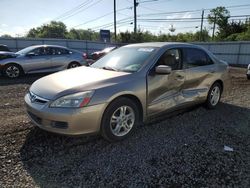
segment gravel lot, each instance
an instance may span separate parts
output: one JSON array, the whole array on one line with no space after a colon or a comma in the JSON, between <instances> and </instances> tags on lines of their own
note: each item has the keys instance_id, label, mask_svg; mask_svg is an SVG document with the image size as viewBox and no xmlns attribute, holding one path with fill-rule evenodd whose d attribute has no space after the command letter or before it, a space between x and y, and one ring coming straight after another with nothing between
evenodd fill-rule
<instances>
[{"instance_id":1,"label":"gravel lot","mask_svg":"<svg viewBox=\"0 0 250 188\"><path fill-rule=\"evenodd\" d=\"M231 90L223 95L222 101L216 110L207 110L201 106L192 109L192 110L169 117L138 127L134 135L128 139L118 143L108 143L99 136L69 137L59 136L45 132L33 126L26 116L23 101L23 97L30 84L43 75L31 75L15 80L10 80L0 77L0 181L0 187L132 187L213 187L250 187L250 81L246 80L245 69L232 68L231 73ZM232 147L234 152L224 151L224 146Z\"/></svg>"}]
</instances>

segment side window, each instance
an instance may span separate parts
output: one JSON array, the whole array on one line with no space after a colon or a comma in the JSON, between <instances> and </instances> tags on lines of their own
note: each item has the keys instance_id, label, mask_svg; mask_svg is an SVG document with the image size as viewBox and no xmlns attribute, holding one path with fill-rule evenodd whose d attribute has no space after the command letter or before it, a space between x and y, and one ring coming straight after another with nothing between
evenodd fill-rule
<instances>
[{"instance_id":1,"label":"side window","mask_svg":"<svg viewBox=\"0 0 250 188\"><path fill-rule=\"evenodd\" d=\"M203 51L199 49L191 48L184 48L183 51L183 62L184 68L190 68L199 66L203 66L213 64L213 62L209 56Z\"/></svg>"},{"instance_id":2,"label":"side window","mask_svg":"<svg viewBox=\"0 0 250 188\"><path fill-rule=\"evenodd\" d=\"M50 54L53 55L62 55L69 54L69 51L67 49L59 48L50 48Z\"/></svg>"},{"instance_id":3,"label":"side window","mask_svg":"<svg viewBox=\"0 0 250 188\"><path fill-rule=\"evenodd\" d=\"M33 54L36 56L48 55L48 48L40 47L41 48L37 48L29 52L35 53Z\"/></svg>"},{"instance_id":4,"label":"side window","mask_svg":"<svg viewBox=\"0 0 250 188\"><path fill-rule=\"evenodd\" d=\"M178 70L182 69L181 58L181 54L179 49L169 49L171 50L167 50L160 58L157 63L157 67L159 65L166 65L171 67L173 71L174 70Z\"/></svg>"}]
</instances>

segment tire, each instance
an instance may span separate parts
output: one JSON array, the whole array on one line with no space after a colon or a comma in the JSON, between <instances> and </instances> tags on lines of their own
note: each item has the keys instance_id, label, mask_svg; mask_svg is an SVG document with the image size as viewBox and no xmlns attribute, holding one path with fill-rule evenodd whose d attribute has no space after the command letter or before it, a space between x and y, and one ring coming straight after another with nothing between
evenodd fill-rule
<instances>
[{"instance_id":1,"label":"tire","mask_svg":"<svg viewBox=\"0 0 250 188\"><path fill-rule=\"evenodd\" d=\"M136 107L136 103L129 99L124 97L121 97L111 102L104 112L101 125L101 133L103 137L107 140L111 142L119 141L124 139L131 135L135 129L136 125L138 125L139 121L139 111L137 105Z\"/></svg>"},{"instance_id":2,"label":"tire","mask_svg":"<svg viewBox=\"0 0 250 188\"><path fill-rule=\"evenodd\" d=\"M220 84L217 82L213 84L208 93L208 94L206 102L206 107L209 109L214 109L218 104L220 100L222 92L222 88L221 84Z\"/></svg>"},{"instance_id":3,"label":"tire","mask_svg":"<svg viewBox=\"0 0 250 188\"><path fill-rule=\"evenodd\" d=\"M3 72L3 73L6 77L11 78L16 78L20 77L23 73L23 71L21 67L17 64L8 64L4 67Z\"/></svg>"},{"instance_id":4,"label":"tire","mask_svg":"<svg viewBox=\"0 0 250 188\"><path fill-rule=\"evenodd\" d=\"M77 62L72 62L68 65L68 69L79 67L81 65Z\"/></svg>"},{"instance_id":5,"label":"tire","mask_svg":"<svg viewBox=\"0 0 250 188\"><path fill-rule=\"evenodd\" d=\"M249 81L250 79L250 75L248 73L247 78Z\"/></svg>"}]
</instances>

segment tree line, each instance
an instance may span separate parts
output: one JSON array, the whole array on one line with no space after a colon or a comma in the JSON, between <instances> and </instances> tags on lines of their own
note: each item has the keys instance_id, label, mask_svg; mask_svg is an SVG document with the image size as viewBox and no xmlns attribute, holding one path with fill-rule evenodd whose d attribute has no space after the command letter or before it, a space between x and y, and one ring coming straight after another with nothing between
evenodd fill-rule
<instances>
[{"instance_id":1,"label":"tree line","mask_svg":"<svg viewBox=\"0 0 250 188\"><path fill-rule=\"evenodd\" d=\"M209 34L209 32L206 28L201 31L195 32L196 33L188 32L175 34L171 33L166 34L160 33L157 35L150 33L152 32L139 30L136 33L127 31L118 34L116 42L127 43L143 42L160 41L171 41L184 42L207 41L243 41L250 40L250 20L249 18L244 21L230 21L230 12L224 7L218 7L211 10L207 17L208 23L212 26L213 30L212 34ZM28 33L25 37L34 38L53 38L66 39L85 40L89 40L96 41L100 40L99 33L90 29L87 30L83 29L73 29L68 30L65 24L62 22L51 21L49 24L45 24L41 26L34 28L30 29ZM112 41L114 41L114 35L115 34L111 33ZM10 37L12 36L6 35L2 35L2 37Z\"/></svg>"}]
</instances>

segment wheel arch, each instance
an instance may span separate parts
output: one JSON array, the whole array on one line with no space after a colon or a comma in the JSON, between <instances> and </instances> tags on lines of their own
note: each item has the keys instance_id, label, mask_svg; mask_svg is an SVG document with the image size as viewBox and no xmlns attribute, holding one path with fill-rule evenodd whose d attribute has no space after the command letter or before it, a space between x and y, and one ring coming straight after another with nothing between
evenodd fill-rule
<instances>
[{"instance_id":1,"label":"wheel arch","mask_svg":"<svg viewBox=\"0 0 250 188\"><path fill-rule=\"evenodd\" d=\"M214 81L212 85L214 85L216 83L220 84L222 91L220 92L223 92L224 88L224 84L222 80L221 79L217 79L219 80Z\"/></svg>"},{"instance_id":2,"label":"wheel arch","mask_svg":"<svg viewBox=\"0 0 250 188\"><path fill-rule=\"evenodd\" d=\"M142 122L143 122L144 118L144 112L142 104L139 98L133 94L128 93L126 94L122 94L118 96L113 97L109 102L109 104L106 106L105 111L108 107L110 103L111 104L111 103L119 98L127 98L133 101L133 103L134 101L137 107L138 107L139 113L139 121Z\"/></svg>"},{"instance_id":3,"label":"wheel arch","mask_svg":"<svg viewBox=\"0 0 250 188\"><path fill-rule=\"evenodd\" d=\"M72 63L76 63L80 66L81 66L80 62L79 62L75 60L73 62L72 60L69 64L68 62L67 68L69 68L69 67Z\"/></svg>"},{"instance_id":4,"label":"wheel arch","mask_svg":"<svg viewBox=\"0 0 250 188\"><path fill-rule=\"evenodd\" d=\"M15 65L19 67L21 71L21 74L24 74L25 73L23 67L19 64L15 62L10 62L6 63L3 67L2 71L4 71L5 68L9 65Z\"/></svg>"}]
</instances>

